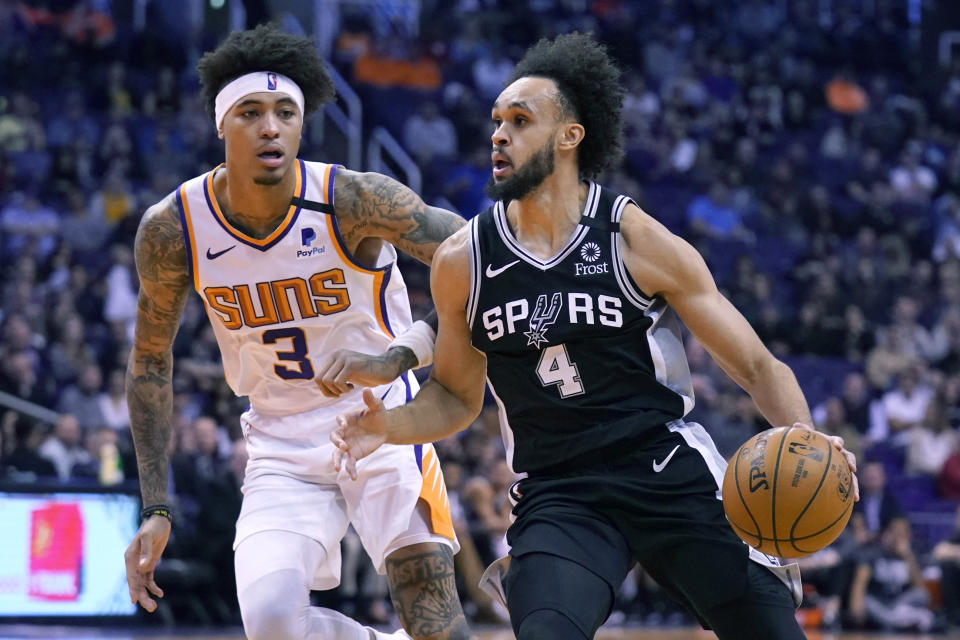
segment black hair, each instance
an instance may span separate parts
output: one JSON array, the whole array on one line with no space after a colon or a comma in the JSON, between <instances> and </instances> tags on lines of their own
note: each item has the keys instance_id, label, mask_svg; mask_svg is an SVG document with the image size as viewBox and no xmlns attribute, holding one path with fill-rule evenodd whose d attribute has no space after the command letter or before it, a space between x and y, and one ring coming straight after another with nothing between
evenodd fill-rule
<instances>
[{"instance_id":1,"label":"black hair","mask_svg":"<svg viewBox=\"0 0 960 640\"><path fill-rule=\"evenodd\" d=\"M515 68L510 81L532 76L549 78L555 82L558 88L557 102L563 116L575 120L585 128L585 136L578 148L578 164L581 177L594 177L610 166L619 162L623 152L623 138L621 110L625 93L619 82L621 72L604 47L589 35L575 32L551 40L544 38L528 50Z\"/></svg>"},{"instance_id":2,"label":"black hair","mask_svg":"<svg viewBox=\"0 0 960 640\"><path fill-rule=\"evenodd\" d=\"M324 63L311 39L281 32L271 25L263 24L251 30L233 32L213 51L205 53L198 63L197 68L202 86L205 105L210 116L214 117L216 96L225 85L243 75L257 71L271 71L291 78L303 92L305 117L335 96L334 86Z\"/></svg>"}]
</instances>

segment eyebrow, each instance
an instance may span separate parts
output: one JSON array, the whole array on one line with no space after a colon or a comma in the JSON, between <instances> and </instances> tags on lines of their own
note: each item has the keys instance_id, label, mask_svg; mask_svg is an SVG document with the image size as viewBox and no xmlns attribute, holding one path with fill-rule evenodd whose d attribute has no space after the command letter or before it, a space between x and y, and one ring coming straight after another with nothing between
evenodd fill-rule
<instances>
[{"instance_id":1,"label":"eyebrow","mask_svg":"<svg viewBox=\"0 0 960 640\"><path fill-rule=\"evenodd\" d=\"M505 108L510 109L517 108L524 111L533 112L530 106L527 102L521 101L515 101L508 104ZM499 108L499 103L494 103L494 109Z\"/></svg>"}]
</instances>

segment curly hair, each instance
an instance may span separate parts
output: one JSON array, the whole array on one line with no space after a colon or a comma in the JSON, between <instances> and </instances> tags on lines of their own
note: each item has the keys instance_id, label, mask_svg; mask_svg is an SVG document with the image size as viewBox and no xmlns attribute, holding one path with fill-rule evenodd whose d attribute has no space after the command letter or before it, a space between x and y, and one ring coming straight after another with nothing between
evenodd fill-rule
<instances>
[{"instance_id":1,"label":"curly hair","mask_svg":"<svg viewBox=\"0 0 960 640\"><path fill-rule=\"evenodd\" d=\"M529 76L544 77L553 80L559 88L557 102L563 116L579 122L585 128L585 136L578 148L577 158L581 177L594 177L619 161L623 153L623 138L621 110L625 93L619 82L620 71L607 52L606 47L596 42L590 35L573 32L551 40L544 38L528 50L514 69L510 82Z\"/></svg>"},{"instance_id":2,"label":"curly hair","mask_svg":"<svg viewBox=\"0 0 960 640\"><path fill-rule=\"evenodd\" d=\"M251 30L233 32L215 50L205 53L199 61L197 67L203 89L202 94L207 111L213 118L216 97L220 90L231 81L245 74L257 71L270 71L290 77L300 88L304 95L304 116L308 115L321 105L333 99L335 95L334 87L325 65L311 39L285 33L268 24L258 26Z\"/></svg>"}]
</instances>

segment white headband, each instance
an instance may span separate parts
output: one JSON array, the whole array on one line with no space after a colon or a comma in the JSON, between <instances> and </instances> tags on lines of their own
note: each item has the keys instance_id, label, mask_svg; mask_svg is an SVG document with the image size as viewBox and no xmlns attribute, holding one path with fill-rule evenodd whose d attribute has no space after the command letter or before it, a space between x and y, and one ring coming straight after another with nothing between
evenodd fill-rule
<instances>
[{"instance_id":1,"label":"white headband","mask_svg":"<svg viewBox=\"0 0 960 640\"><path fill-rule=\"evenodd\" d=\"M304 111L304 99L302 91L296 83L287 76L267 71L259 71L240 76L223 87L217 95L215 101L215 120L218 131L222 131L222 122L227 112L240 100L250 94L262 92L275 92L287 95L297 104L302 115Z\"/></svg>"}]
</instances>

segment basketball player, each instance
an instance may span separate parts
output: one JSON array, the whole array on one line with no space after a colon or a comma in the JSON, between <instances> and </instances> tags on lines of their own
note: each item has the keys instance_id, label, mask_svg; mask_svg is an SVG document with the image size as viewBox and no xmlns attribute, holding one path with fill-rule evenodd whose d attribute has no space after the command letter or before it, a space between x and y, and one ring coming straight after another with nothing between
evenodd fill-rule
<instances>
[{"instance_id":1,"label":"basketball player","mask_svg":"<svg viewBox=\"0 0 960 640\"><path fill-rule=\"evenodd\" d=\"M719 493L725 463L702 426L682 420L694 401L680 330L679 318L753 400L770 424L811 427L810 410L791 370L772 356L740 313L720 294L700 254L639 208L630 197L610 191L590 179L615 162L622 148L619 75L604 49L585 35L573 34L542 41L529 50L493 107L491 198L498 202L441 245L434 259L430 282L439 318L434 371L413 402L387 411L375 393L364 391L366 409L345 414L331 437L338 446L337 465L359 474L356 462L384 443L433 442L466 427L481 411L486 377L498 402L508 459L514 470L527 476L511 488L515 520L507 534L511 554L490 567L485 576L502 589L518 639L591 639L608 615L624 577L636 561L722 639L792 640L805 637L793 616L800 598L799 571L742 544L726 522ZM854 469L856 459L832 439Z\"/></svg>"},{"instance_id":2,"label":"basketball player","mask_svg":"<svg viewBox=\"0 0 960 640\"><path fill-rule=\"evenodd\" d=\"M134 343L128 370L128 397L144 504L143 523L125 554L130 599L152 612L162 592L153 573L171 531L167 489L172 393L172 344L190 287L202 297L219 344L227 381L238 395L249 396L251 407L241 418L250 456L234 546L238 597L246 635L253 640L313 639L364 640L410 636L380 634L334 611L309 606L309 590L334 588L340 581L340 540L351 522L379 571L386 572L396 610L406 631L416 639L468 638L468 631L455 588L452 554L458 549L436 455L431 445L386 447L359 469L357 483L333 469L330 436L337 414L361 403L360 394L340 385L341 398L331 401L317 388L330 383L315 379L325 353L344 343L377 354L412 324L406 288L395 264L394 246L427 263L441 242L464 223L456 214L425 206L418 196L387 176L352 172L336 165L302 161L297 156L305 116L333 97L332 82L311 41L261 27L233 34L198 64L207 106L225 143L225 164L189 181L145 213L136 238L136 261L141 285ZM418 387L409 373L373 389L387 407L409 401ZM393 352L417 353L414 345Z\"/></svg>"}]
</instances>

